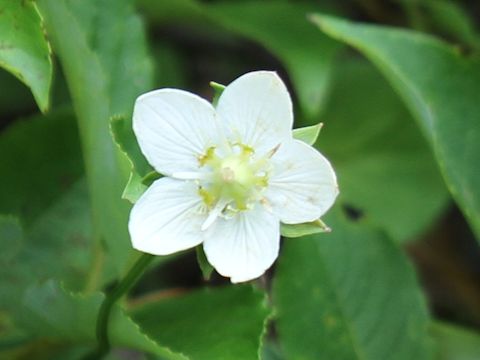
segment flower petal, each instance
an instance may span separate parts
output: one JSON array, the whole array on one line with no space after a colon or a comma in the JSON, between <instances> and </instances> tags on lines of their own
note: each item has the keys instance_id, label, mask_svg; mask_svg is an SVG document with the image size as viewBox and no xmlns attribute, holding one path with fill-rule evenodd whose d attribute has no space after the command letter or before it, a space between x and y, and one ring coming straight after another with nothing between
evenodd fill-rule
<instances>
[{"instance_id":1,"label":"flower petal","mask_svg":"<svg viewBox=\"0 0 480 360\"><path fill-rule=\"evenodd\" d=\"M273 168L269 178L269 184L265 196L272 208L273 213L277 215L283 223L292 224L314 221L322 216L333 204L338 192L338 187L335 174L328 160L314 148L298 140L293 140L282 144L277 152L271 159Z\"/></svg>"},{"instance_id":2,"label":"flower petal","mask_svg":"<svg viewBox=\"0 0 480 360\"><path fill-rule=\"evenodd\" d=\"M217 108L217 113L221 124L224 124L226 136L233 142L240 142L251 147L261 154L265 153L283 141L290 138L293 121L292 103L287 88L275 72L265 71L257 71L248 73L238 78L227 86L220 97Z\"/></svg>"},{"instance_id":3,"label":"flower petal","mask_svg":"<svg viewBox=\"0 0 480 360\"><path fill-rule=\"evenodd\" d=\"M174 89L162 89L150 92L141 96L136 100L133 117L133 128L142 151L150 164L160 173L167 175L171 175L176 172L193 171L198 168L198 157L204 154L207 148L218 142L218 130L216 125L215 110L210 103L194 94L185 91Z\"/></svg>"},{"instance_id":4,"label":"flower petal","mask_svg":"<svg viewBox=\"0 0 480 360\"><path fill-rule=\"evenodd\" d=\"M226 277L230 277L233 283L247 281L261 276L273 263L278 256L280 236L278 219L258 205L255 209L239 213L235 217L230 219L218 218L214 225L205 232L204 250L208 260L219 273Z\"/></svg>"},{"instance_id":5,"label":"flower petal","mask_svg":"<svg viewBox=\"0 0 480 360\"><path fill-rule=\"evenodd\" d=\"M201 226L206 218L206 212L201 212L203 203L198 193L198 187L194 182L177 180L165 177L155 181L135 204L130 214L129 229L133 247L140 251L158 255L167 255L196 246L202 241Z\"/></svg>"}]
</instances>

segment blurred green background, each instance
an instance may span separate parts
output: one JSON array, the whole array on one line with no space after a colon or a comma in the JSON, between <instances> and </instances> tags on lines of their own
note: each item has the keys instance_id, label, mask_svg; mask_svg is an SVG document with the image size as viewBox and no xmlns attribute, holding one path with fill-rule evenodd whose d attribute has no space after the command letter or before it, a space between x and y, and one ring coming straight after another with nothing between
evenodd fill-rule
<instances>
[{"instance_id":1,"label":"blurred green background","mask_svg":"<svg viewBox=\"0 0 480 360\"><path fill-rule=\"evenodd\" d=\"M317 359L480 359L480 34L480 5L479 1L429 0L262 1L126 0L52 0L22 1L0 0L0 359L79 359L94 346L95 317L104 292L109 290L138 256L131 249L126 226L131 204L121 196L131 173L141 177L149 170L130 162L114 141L110 129L111 118L123 119L127 138L133 104L137 95L158 87L184 88L211 100L210 80L226 85L241 74L260 69L277 71L290 89L295 109L295 128L324 122L316 147L331 160L338 176L341 193L333 210L324 219L334 232L283 240L280 258L268 273L252 285L231 285L217 274L205 281L194 251L159 258L126 300L115 311L112 324L113 359ZM129 138L127 153L137 145Z\"/></svg>"}]
</instances>

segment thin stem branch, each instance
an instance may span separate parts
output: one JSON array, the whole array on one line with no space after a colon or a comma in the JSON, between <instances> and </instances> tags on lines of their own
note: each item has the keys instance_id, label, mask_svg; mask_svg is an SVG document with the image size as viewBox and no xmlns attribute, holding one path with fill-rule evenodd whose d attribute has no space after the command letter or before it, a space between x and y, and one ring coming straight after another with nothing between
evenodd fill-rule
<instances>
[{"instance_id":1,"label":"thin stem branch","mask_svg":"<svg viewBox=\"0 0 480 360\"><path fill-rule=\"evenodd\" d=\"M111 292L107 294L100 308L97 319L96 333L98 344L96 350L85 358L88 359L100 359L109 353L111 345L108 333L108 328L110 316L114 304L134 286L144 272L147 267L154 257L153 255L143 253L138 259L126 275Z\"/></svg>"}]
</instances>

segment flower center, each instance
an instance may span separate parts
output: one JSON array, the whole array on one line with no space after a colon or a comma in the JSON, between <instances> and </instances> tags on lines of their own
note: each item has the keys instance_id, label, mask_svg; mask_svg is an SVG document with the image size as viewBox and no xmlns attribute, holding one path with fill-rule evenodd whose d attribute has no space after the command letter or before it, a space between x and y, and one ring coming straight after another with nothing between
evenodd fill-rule
<instances>
[{"instance_id":1,"label":"flower center","mask_svg":"<svg viewBox=\"0 0 480 360\"><path fill-rule=\"evenodd\" d=\"M231 151L223 157L217 154L216 149L212 147L207 150L205 155L199 158L200 167L205 167L208 172L208 176L201 180L199 186L199 192L202 197L207 208L212 211L216 209L219 215L223 215L229 217L240 211L246 210L252 207L255 202L261 200L261 194L268 182L267 169L267 159L256 159L253 149L243 144L236 144L231 146Z\"/></svg>"}]
</instances>

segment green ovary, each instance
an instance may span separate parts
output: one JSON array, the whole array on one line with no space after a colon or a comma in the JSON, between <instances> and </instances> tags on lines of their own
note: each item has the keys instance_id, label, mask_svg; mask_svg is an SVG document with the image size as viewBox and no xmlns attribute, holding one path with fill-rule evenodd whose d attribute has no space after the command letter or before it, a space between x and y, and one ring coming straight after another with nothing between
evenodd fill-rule
<instances>
[{"instance_id":1,"label":"green ovary","mask_svg":"<svg viewBox=\"0 0 480 360\"><path fill-rule=\"evenodd\" d=\"M231 154L222 159L216 155L215 151L211 148L207 150L206 155L200 159L201 166L210 166L212 173L208 180L201 184L199 192L208 208L214 207L220 199L226 200L227 204L226 209L234 211L247 210L252 203L259 200L261 192L267 185L267 176L265 171L261 172L265 166L265 161L254 161L252 148L242 145L235 145L240 148L240 152Z\"/></svg>"}]
</instances>

